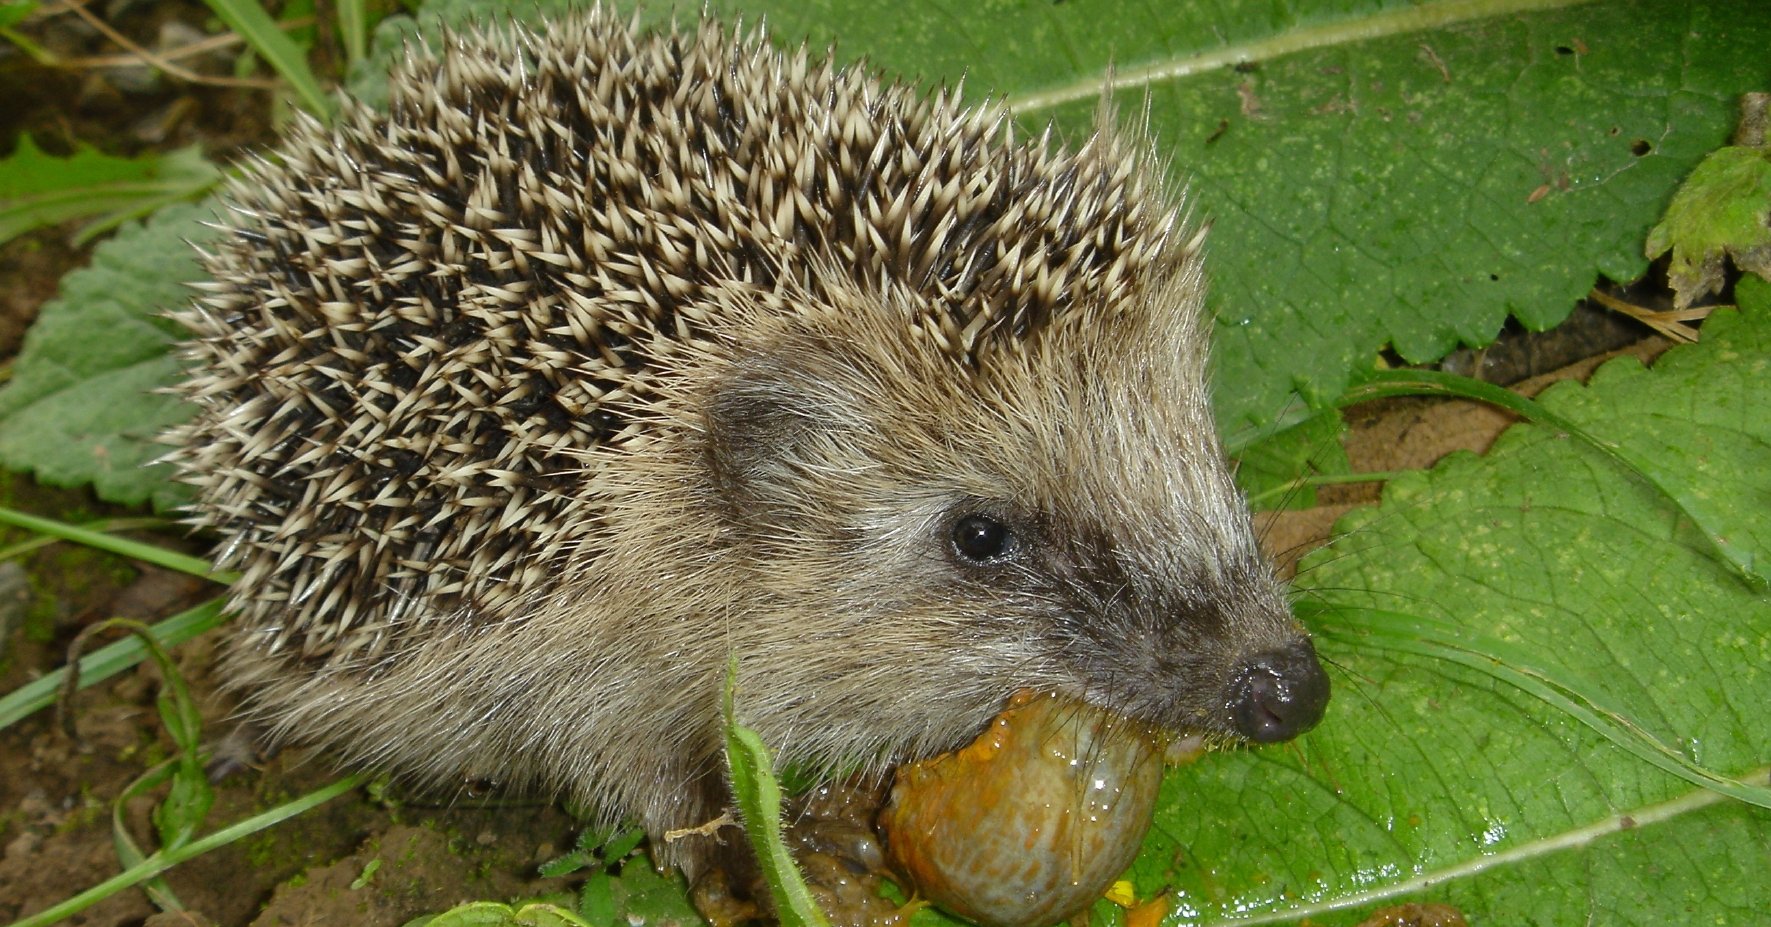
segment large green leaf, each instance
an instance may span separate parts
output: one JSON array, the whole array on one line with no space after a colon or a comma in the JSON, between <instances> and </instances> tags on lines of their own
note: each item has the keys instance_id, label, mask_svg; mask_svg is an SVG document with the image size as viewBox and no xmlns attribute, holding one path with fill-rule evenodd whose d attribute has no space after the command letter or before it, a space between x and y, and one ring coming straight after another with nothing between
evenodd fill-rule
<instances>
[{"instance_id":1,"label":"large green leaf","mask_svg":"<svg viewBox=\"0 0 1771 927\"><path fill-rule=\"evenodd\" d=\"M200 276L192 243L211 239L213 232L201 223L215 208L182 205L162 210L150 222L132 226L96 249L90 266L65 277L59 298L44 306L13 369L13 379L0 394L0 465L32 472L46 483L71 486L91 483L104 499L135 505L150 500L163 509L186 495L170 478L168 467L146 465L168 449L155 441L162 429L188 416L188 409L174 398L153 392L172 383L178 364L169 352L178 337L177 326L160 313L190 298L186 284Z\"/></svg>"},{"instance_id":2,"label":"large green leaf","mask_svg":"<svg viewBox=\"0 0 1771 927\"><path fill-rule=\"evenodd\" d=\"M1693 778L1750 776L1744 796L1771 805L1765 778L1771 752L1771 598L1751 588L1679 519L1663 495L1591 448L1538 426L1517 426L1484 457L1463 455L1389 485L1383 506L1349 518L1337 543L1307 561L1301 584L1336 676L1337 698L1325 723L1296 747L1212 758L1170 776L1158 824L1134 874L1143 894L1172 890L1181 923L1278 922L1353 923L1359 915L1328 913L1345 905L1364 909L1405 890L1463 907L1475 923L1605 924L1750 923L1729 918L1771 911L1771 811L1696 788ZM1745 314L1713 317L1701 346L1674 350L1650 371L1627 359L1604 367L1589 387L1563 387L1542 397L1549 408L1632 452L1660 445L1671 476L1738 520L1735 541L1764 557L1763 515L1771 481L1771 287L1748 282L1739 291Z\"/></svg>"}]
</instances>

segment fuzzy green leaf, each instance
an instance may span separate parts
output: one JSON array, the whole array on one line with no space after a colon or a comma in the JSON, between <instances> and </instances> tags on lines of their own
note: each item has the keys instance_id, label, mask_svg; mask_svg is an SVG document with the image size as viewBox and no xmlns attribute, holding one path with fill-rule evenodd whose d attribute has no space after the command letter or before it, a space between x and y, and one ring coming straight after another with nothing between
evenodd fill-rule
<instances>
[{"instance_id":1,"label":"fuzzy green leaf","mask_svg":"<svg viewBox=\"0 0 1771 927\"><path fill-rule=\"evenodd\" d=\"M1736 147L1721 148L1706 158L1679 189L1661 222L1651 230L1645 251L1650 259L1672 251L1669 280L1676 292L1678 305L1684 308L1703 295L1722 289L1724 259L1731 256L1739 267L1771 280L1771 149Z\"/></svg>"},{"instance_id":2,"label":"fuzzy green leaf","mask_svg":"<svg viewBox=\"0 0 1771 927\"><path fill-rule=\"evenodd\" d=\"M144 215L170 203L189 199L217 184L221 172L193 146L163 154L146 154L128 158L110 156L83 145L67 158L46 155L28 135L21 137L13 154L0 161L0 244L38 227L80 218L97 217L76 235L80 243L129 219Z\"/></svg>"},{"instance_id":3,"label":"fuzzy green leaf","mask_svg":"<svg viewBox=\"0 0 1771 927\"><path fill-rule=\"evenodd\" d=\"M179 335L177 326L160 315L164 308L180 305L190 297L186 283L200 278L195 252L188 242L206 240L214 234L199 221L213 213L213 207L181 206L164 210L147 223L131 227L96 249L89 267L65 277L59 298L44 306L38 322L30 329L9 383L0 393L0 465L32 472L46 483L69 486L93 484L102 499L129 504L151 501L164 510L186 497L183 488L171 483L165 466L145 466L167 450L154 440L165 427L188 416L188 408L172 397L152 392L173 382L178 365L170 352Z\"/></svg>"},{"instance_id":4,"label":"fuzzy green leaf","mask_svg":"<svg viewBox=\"0 0 1771 927\"><path fill-rule=\"evenodd\" d=\"M678 872L660 873L642 858L636 858L623 866L619 875L604 880L595 875L587 884L585 896L581 898L581 913L588 918L592 915L606 916L608 911L619 912L612 920L590 920L593 927L700 927L704 922L689 901L683 877Z\"/></svg>"}]
</instances>

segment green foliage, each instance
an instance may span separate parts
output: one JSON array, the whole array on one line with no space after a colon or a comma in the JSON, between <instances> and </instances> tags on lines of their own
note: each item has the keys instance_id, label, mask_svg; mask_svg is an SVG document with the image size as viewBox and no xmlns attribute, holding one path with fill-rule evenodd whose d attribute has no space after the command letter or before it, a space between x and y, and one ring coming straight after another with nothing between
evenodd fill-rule
<instances>
[{"instance_id":1,"label":"green foliage","mask_svg":"<svg viewBox=\"0 0 1771 927\"><path fill-rule=\"evenodd\" d=\"M258 0L205 0L209 7L232 31L236 33L290 85L306 110L321 117L328 117L335 108L332 98L326 94L307 62L305 54L299 46L279 29L276 23Z\"/></svg>"},{"instance_id":2,"label":"green foliage","mask_svg":"<svg viewBox=\"0 0 1771 927\"><path fill-rule=\"evenodd\" d=\"M1643 447L1641 441L1610 441L1602 439L1544 405L1492 384L1439 371L1410 369L1373 372L1366 382L1343 398L1354 401L1400 395L1437 395L1476 399L1509 411L1525 420L1556 429L1565 436L1579 439L1616 464L1620 475L1633 474L1659 491L1681 517L1690 521L1721 561L1733 565L1748 584L1763 589L1770 580L1754 546L1737 543L1739 538L1758 533L1749 526L1742 527L1733 515L1736 500L1724 499L1719 507L1711 487L1687 485L1688 470L1682 471L1675 466L1690 462L1683 446L1662 447L1658 442ZM1701 420L1697 427L1705 432L1694 439L1699 448L1708 448L1710 421ZM1689 426L1668 423L1662 430L1675 434L1691 430Z\"/></svg>"},{"instance_id":3,"label":"green foliage","mask_svg":"<svg viewBox=\"0 0 1771 927\"><path fill-rule=\"evenodd\" d=\"M782 826L782 790L774 775L773 757L758 735L739 721L734 705L738 683L738 655L731 655L723 700L727 761L731 787L746 834L773 899L776 916L783 927L829 927L829 922L816 904L784 841Z\"/></svg>"},{"instance_id":4,"label":"green foliage","mask_svg":"<svg viewBox=\"0 0 1771 927\"><path fill-rule=\"evenodd\" d=\"M151 153L129 158L113 157L83 145L66 158L45 155L28 135L21 137L13 154L0 161L0 244L35 228L80 218L93 218L75 234L74 241L80 244L131 219L138 218L174 202L189 200L216 185L221 173L192 146L165 154Z\"/></svg>"},{"instance_id":5,"label":"green foliage","mask_svg":"<svg viewBox=\"0 0 1771 927\"><path fill-rule=\"evenodd\" d=\"M695 926L704 923L688 899L687 886L679 872L661 873L648 862L643 854L628 856L619 871L606 867L587 878L580 891L578 913L592 927L631 927L635 924ZM613 862L619 859L612 854L608 858Z\"/></svg>"},{"instance_id":6,"label":"green foliage","mask_svg":"<svg viewBox=\"0 0 1771 927\"><path fill-rule=\"evenodd\" d=\"M1651 229L1645 251L1651 259L1672 252L1669 279L1681 308L1724 285L1723 260L1731 257L1740 268L1771 280L1771 147L1732 146L1717 150L1703 160L1679 189L1661 222Z\"/></svg>"},{"instance_id":7,"label":"green foliage","mask_svg":"<svg viewBox=\"0 0 1771 927\"><path fill-rule=\"evenodd\" d=\"M592 927L573 912L548 904L529 904L518 907L488 902L477 902L462 905L442 914L416 919L407 923L404 927Z\"/></svg>"},{"instance_id":8,"label":"green foliage","mask_svg":"<svg viewBox=\"0 0 1771 927\"><path fill-rule=\"evenodd\" d=\"M576 914L590 927L630 927L635 923L666 925L696 925L702 921L688 900L687 887L678 873L660 873L639 850L645 836L642 829L630 828L606 832L586 831L580 834L572 851L540 866L540 874L552 878L583 871L588 873L580 889Z\"/></svg>"},{"instance_id":9,"label":"green foliage","mask_svg":"<svg viewBox=\"0 0 1771 927\"><path fill-rule=\"evenodd\" d=\"M556 878L583 870L596 871L618 865L644 841L644 832L639 827L605 832L586 830L579 834L573 850L540 866L538 871L543 877Z\"/></svg>"},{"instance_id":10,"label":"green foliage","mask_svg":"<svg viewBox=\"0 0 1771 927\"><path fill-rule=\"evenodd\" d=\"M95 249L90 266L65 277L60 297L44 306L14 366L12 380L0 393L0 465L32 472L43 482L61 486L94 485L101 498L130 505L150 501L163 510L186 498L186 490L170 481L170 467L148 464L167 450L155 441L164 428L188 416L190 410L174 398L154 391L171 383L179 366L170 351L179 334L176 324L160 316L166 307L182 305L190 296L186 284L201 276L192 244L210 240L215 233L201 223L214 209L185 205L164 209L144 224L132 226Z\"/></svg>"},{"instance_id":11,"label":"green foliage","mask_svg":"<svg viewBox=\"0 0 1771 927\"><path fill-rule=\"evenodd\" d=\"M38 0L0 0L0 28L7 28L18 24L23 21L40 7Z\"/></svg>"},{"instance_id":12,"label":"green foliage","mask_svg":"<svg viewBox=\"0 0 1771 927\"><path fill-rule=\"evenodd\" d=\"M127 802L169 782L168 794L153 808L152 819L163 851L175 851L189 844L204 822L215 798L203 764L202 720L185 681L152 628L134 620L112 619L84 628L75 647L113 627L129 631L161 671L161 686L156 701L162 725L174 743L175 756L145 773L118 795L112 805L113 844L124 869L140 865L148 858L136 842L125 819ZM157 905L166 910L184 909L165 881L156 877L148 881L147 890ZM62 689L64 708L77 687L72 678Z\"/></svg>"},{"instance_id":13,"label":"green foliage","mask_svg":"<svg viewBox=\"0 0 1771 927\"><path fill-rule=\"evenodd\" d=\"M1291 751L1271 750L1216 757L1170 774L1153 835L1133 873L1142 897L1167 887L1178 901L1174 923L1355 923L1359 910L1412 891L1497 923L1687 924L1771 909L1771 887L1761 877L1771 812L1703 791L1643 760L1639 746L1669 754L1702 773L1750 784L1748 794L1763 794L1771 723L1762 710L1771 691L1771 602L1720 560L1659 490L1621 471L1610 458L1552 428L1524 424L1509 431L1484 458L1465 455L1389 484L1382 507L1349 515L1338 542L1308 560L1299 582L1336 675L1337 695L1326 722ZM1771 484L1771 285L1741 285L1742 313L1712 317L1702 345L1673 350L1652 371L1624 359L1601 368L1589 387L1561 386L1541 398L1546 407L1621 449L1658 457L1676 481L1740 520L1732 540L1764 562L1763 501Z\"/></svg>"}]
</instances>

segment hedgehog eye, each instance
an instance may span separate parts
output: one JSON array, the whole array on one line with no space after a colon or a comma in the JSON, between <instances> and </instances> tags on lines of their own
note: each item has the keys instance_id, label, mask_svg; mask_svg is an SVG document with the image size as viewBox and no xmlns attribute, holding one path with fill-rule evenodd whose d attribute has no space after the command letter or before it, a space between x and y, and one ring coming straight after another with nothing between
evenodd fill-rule
<instances>
[{"instance_id":1,"label":"hedgehog eye","mask_svg":"<svg viewBox=\"0 0 1771 927\"><path fill-rule=\"evenodd\" d=\"M985 515L971 514L961 518L955 523L952 534L952 541L955 551L963 558L974 563L985 564L1001 559L1010 549L1013 538L1007 526L995 519Z\"/></svg>"}]
</instances>

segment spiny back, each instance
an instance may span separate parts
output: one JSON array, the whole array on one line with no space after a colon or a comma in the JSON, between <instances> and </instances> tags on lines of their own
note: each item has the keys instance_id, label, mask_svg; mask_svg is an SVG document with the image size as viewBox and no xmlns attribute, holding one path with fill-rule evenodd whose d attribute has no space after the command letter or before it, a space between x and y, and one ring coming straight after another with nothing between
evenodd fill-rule
<instances>
[{"instance_id":1,"label":"spiny back","mask_svg":"<svg viewBox=\"0 0 1771 927\"><path fill-rule=\"evenodd\" d=\"M904 323L964 364L1039 329L1071 306L1107 306L1160 261L1175 218L1139 166L1106 135L1073 156L1010 141L995 119L800 54L784 56L713 26L647 36L600 8L539 31L497 30L450 36L439 56L418 52L394 74L387 113L348 104L333 128L307 123L231 187L230 237L206 258L213 281L184 320L197 334L186 393L203 411L172 436L182 470L201 495L193 518L225 539L219 567L241 570L234 606L282 652L334 665L368 666L389 657L412 625L465 628L513 619L565 574L582 575L595 550L598 500L582 451L646 440L657 383L687 341L740 341L710 294L717 287L789 288L815 303L839 281L843 292L898 287L918 296Z\"/></svg>"}]
</instances>

